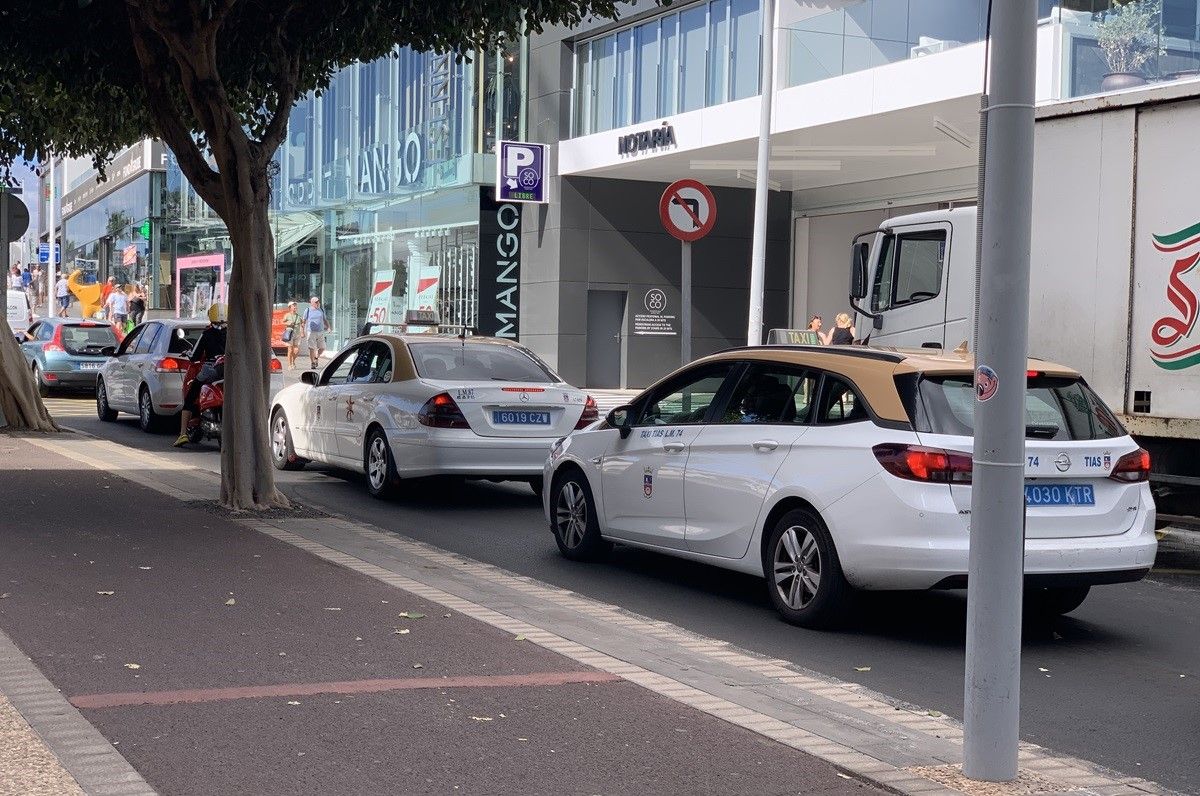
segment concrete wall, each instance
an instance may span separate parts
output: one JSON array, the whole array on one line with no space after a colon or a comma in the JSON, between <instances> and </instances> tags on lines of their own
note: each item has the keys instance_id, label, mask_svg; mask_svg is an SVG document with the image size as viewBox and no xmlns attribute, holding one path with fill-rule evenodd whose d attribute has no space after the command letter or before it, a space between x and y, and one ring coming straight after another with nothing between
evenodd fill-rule
<instances>
[{"instance_id":1,"label":"concrete wall","mask_svg":"<svg viewBox=\"0 0 1200 796\"><path fill-rule=\"evenodd\" d=\"M624 343L626 347L625 385L635 387L644 386L679 364L679 337L633 336L632 317L641 307L646 290L659 287L667 294L667 314L678 314L680 306L680 243L661 229L657 207L666 184L589 178L555 178L553 203L547 207L528 206L523 221L521 319L521 340L547 359L571 382L583 384L586 377L587 289L626 290L629 294ZM693 357L744 343L748 316L753 190L718 188L714 192L719 212L713 233L693 245ZM769 210L765 319L768 328L786 323L790 257L789 226L791 198L787 193L772 193Z\"/></svg>"}]
</instances>

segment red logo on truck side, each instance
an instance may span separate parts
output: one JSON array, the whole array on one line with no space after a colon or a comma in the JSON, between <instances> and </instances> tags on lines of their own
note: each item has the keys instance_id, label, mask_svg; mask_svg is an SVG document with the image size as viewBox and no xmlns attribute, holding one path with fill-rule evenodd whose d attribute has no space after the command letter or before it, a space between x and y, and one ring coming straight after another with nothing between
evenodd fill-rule
<instances>
[{"instance_id":1,"label":"red logo on truck side","mask_svg":"<svg viewBox=\"0 0 1200 796\"><path fill-rule=\"evenodd\" d=\"M1172 266L1166 289L1166 297L1177 313L1162 317L1155 321L1150 333L1154 346L1151 350L1151 358L1159 367L1170 370L1180 370L1200 364L1200 344L1189 339L1200 314L1200 303L1195 292L1184 280L1184 276L1195 269L1200 257L1197 247L1200 243L1200 222L1180 231L1166 235L1153 235L1154 247L1161 252L1179 255ZM1189 254L1181 254L1190 249L1194 251Z\"/></svg>"}]
</instances>

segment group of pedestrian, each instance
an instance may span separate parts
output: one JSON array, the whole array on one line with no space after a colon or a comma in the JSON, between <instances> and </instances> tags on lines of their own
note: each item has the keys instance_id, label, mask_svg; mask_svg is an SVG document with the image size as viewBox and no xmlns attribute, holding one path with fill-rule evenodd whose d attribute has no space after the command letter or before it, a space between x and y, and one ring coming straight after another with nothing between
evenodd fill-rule
<instances>
[{"instance_id":1,"label":"group of pedestrian","mask_svg":"<svg viewBox=\"0 0 1200 796\"><path fill-rule=\"evenodd\" d=\"M289 302L288 310L283 319L284 328L283 341L287 344L289 369L294 370L302 342L309 356L311 368L316 369L319 365L319 359L326 349L326 334L331 328L327 315L321 305L319 297L312 296L304 310L300 311L295 300Z\"/></svg>"},{"instance_id":2,"label":"group of pedestrian","mask_svg":"<svg viewBox=\"0 0 1200 796\"><path fill-rule=\"evenodd\" d=\"M822 345L852 345L857 337L851 316L846 313L839 313L835 319L835 327L828 332L822 332L823 321L821 315L813 315L808 326L808 330L816 333Z\"/></svg>"},{"instance_id":3,"label":"group of pedestrian","mask_svg":"<svg viewBox=\"0 0 1200 796\"><path fill-rule=\"evenodd\" d=\"M146 309L147 295L146 289L142 284L118 285L114 276L109 278L104 290L104 306L105 318L109 323L123 328L135 326L143 321Z\"/></svg>"},{"instance_id":4,"label":"group of pedestrian","mask_svg":"<svg viewBox=\"0 0 1200 796\"><path fill-rule=\"evenodd\" d=\"M26 293L32 306L39 306L45 299L45 278L40 266L35 264L32 269L27 265L23 267L16 265L12 266L8 278L8 289L21 291Z\"/></svg>"}]
</instances>

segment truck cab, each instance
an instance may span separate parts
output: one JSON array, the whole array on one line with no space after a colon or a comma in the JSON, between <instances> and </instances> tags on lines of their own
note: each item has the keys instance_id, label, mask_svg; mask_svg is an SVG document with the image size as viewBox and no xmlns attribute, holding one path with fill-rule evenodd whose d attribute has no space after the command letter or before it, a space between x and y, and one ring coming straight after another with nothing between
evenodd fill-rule
<instances>
[{"instance_id":1,"label":"truck cab","mask_svg":"<svg viewBox=\"0 0 1200 796\"><path fill-rule=\"evenodd\" d=\"M860 234L853 240L849 303L856 313L855 325L860 341L876 345L909 348L955 348L963 343L973 344L974 321L976 238L976 208L969 207L899 216L885 221L879 229Z\"/></svg>"}]
</instances>

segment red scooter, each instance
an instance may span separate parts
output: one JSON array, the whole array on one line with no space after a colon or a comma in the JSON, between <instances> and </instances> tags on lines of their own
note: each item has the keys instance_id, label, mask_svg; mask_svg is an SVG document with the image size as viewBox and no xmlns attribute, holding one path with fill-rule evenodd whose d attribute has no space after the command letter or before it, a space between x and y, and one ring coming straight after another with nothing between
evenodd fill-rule
<instances>
[{"instance_id":1,"label":"red scooter","mask_svg":"<svg viewBox=\"0 0 1200 796\"><path fill-rule=\"evenodd\" d=\"M186 432L190 443L197 443L204 439L216 439L219 448L221 441L221 428L223 405L223 380L201 385L197 403L197 411L189 421ZM190 364L184 376L183 391L185 396L205 362L195 361ZM223 366L225 358L222 354L212 361L213 366Z\"/></svg>"}]
</instances>

